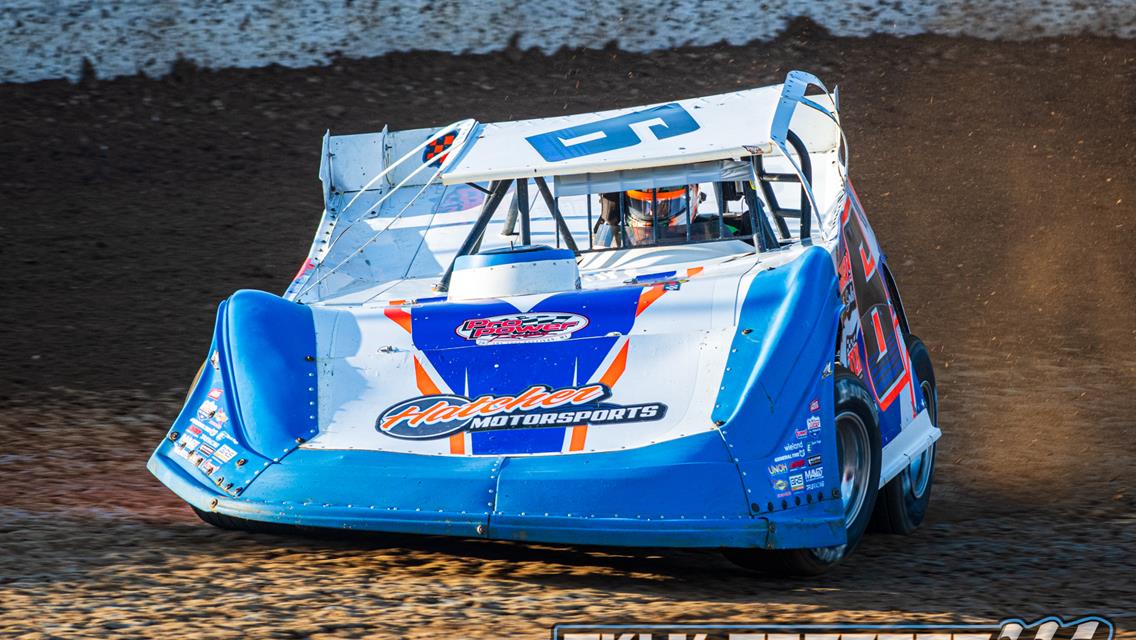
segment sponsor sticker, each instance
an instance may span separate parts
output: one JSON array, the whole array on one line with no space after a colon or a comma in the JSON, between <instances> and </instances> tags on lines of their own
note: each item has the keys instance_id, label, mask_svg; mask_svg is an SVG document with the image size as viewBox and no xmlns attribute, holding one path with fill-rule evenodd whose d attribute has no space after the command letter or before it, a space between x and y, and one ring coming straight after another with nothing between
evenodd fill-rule
<instances>
[{"instance_id":1,"label":"sponsor sticker","mask_svg":"<svg viewBox=\"0 0 1136 640\"><path fill-rule=\"evenodd\" d=\"M787 452L798 451L803 448L804 444L800 442L791 442L783 445L783 451Z\"/></svg>"},{"instance_id":2,"label":"sponsor sticker","mask_svg":"<svg viewBox=\"0 0 1136 640\"><path fill-rule=\"evenodd\" d=\"M222 462L227 463L236 455L236 451L227 445L223 445L215 451L214 456Z\"/></svg>"},{"instance_id":3,"label":"sponsor sticker","mask_svg":"<svg viewBox=\"0 0 1136 640\"><path fill-rule=\"evenodd\" d=\"M822 448L822 442L819 440L813 440L806 443L806 453L810 455L821 452Z\"/></svg>"},{"instance_id":4,"label":"sponsor sticker","mask_svg":"<svg viewBox=\"0 0 1136 640\"><path fill-rule=\"evenodd\" d=\"M183 434L177 443L177 447L190 451L196 449L200 443L199 441L188 434Z\"/></svg>"},{"instance_id":5,"label":"sponsor sticker","mask_svg":"<svg viewBox=\"0 0 1136 640\"><path fill-rule=\"evenodd\" d=\"M789 465L790 470L797 469L805 466L805 459L798 459L793 461Z\"/></svg>"},{"instance_id":6,"label":"sponsor sticker","mask_svg":"<svg viewBox=\"0 0 1136 640\"><path fill-rule=\"evenodd\" d=\"M810 416L807 420L807 429L810 431L818 431L821 427L821 421L820 417L816 416Z\"/></svg>"},{"instance_id":7,"label":"sponsor sticker","mask_svg":"<svg viewBox=\"0 0 1136 640\"><path fill-rule=\"evenodd\" d=\"M777 463L768 466L768 473L771 475L776 475L784 473L788 471L788 466L784 463Z\"/></svg>"},{"instance_id":8,"label":"sponsor sticker","mask_svg":"<svg viewBox=\"0 0 1136 640\"><path fill-rule=\"evenodd\" d=\"M822 461L822 456L818 454L819 455L813 455L808 457L808 464L810 467L820 465Z\"/></svg>"},{"instance_id":9,"label":"sponsor sticker","mask_svg":"<svg viewBox=\"0 0 1136 640\"><path fill-rule=\"evenodd\" d=\"M473 399L456 395L418 396L386 408L376 419L376 428L380 433L397 438L419 440L442 438L463 431L469 432L583 425L606 425L659 420L665 416L668 407L660 402L628 405L605 402L611 395L610 389L604 384L593 384L580 387L568 387L555 390L545 385L534 385L517 395L484 395Z\"/></svg>"},{"instance_id":10,"label":"sponsor sticker","mask_svg":"<svg viewBox=\"0 0 1136 640\"><path fill-rule=\"evenodd\" d=\"M544 342L566 340L574 333L586 327L590 320L584 315L562 312L541 312L512 314L481 318L473 318L465 320L455 330L458 335L479 345L517 343Z\"/></svg>"},{"instance_id":11,"label":"sponsor sticker","mask_svg":"<svg viewBox=\"0 0 1136 640\"><path fill-rule=\"evenodd\" d=\"M217 412L218 408L217 404L211 400L205 400L200 406L197 412L198 417L203 420L206 420L210 418Z\"/></svg>"},{"instance_id":12,"label":"sponsor sticker","mask_svg":"<svg viewBox=\"0 0 1136 640\"><path fill-rule=\"evenodd\" d=\"M784 491L788 486L787 482L783 479L778 479L773 482L773 486L775 490L780 491Z\"/></svg>"},{"instance_id":13,"label":"sponsor sticker","mask_svg":"<svg viewBox=\"0 0 1136 640\"><path fill-rule=\"evenodd\" d=\"M774 458L774 463L781 462L802 458L804 457L804 451L796 451L794 452L780 455Z\"/></svg>"},{"instance_id":14,"label":"sponsor sticker","mask_svg":"<svg viewBox=\"0 0 1136 640\"><path fill-rule=\"evenodd\" d=\"M823 467L816 467L814 468L810 468L805 470L803 474L805 480L810 481L815 481L823 479Z\"/></svg>"},{"instance_id":15,"label":"sponsor sticker","mask_svg":"<svg viewBox=\"0 0 1136 640\"><path fill-rule=\"evenodd\" d=\"M210 460L206 460L200 463L199 468L208 476L212 476L218 467Z\"/></svg>"},{"instance_id":16,"label":"sponsor sticker","mask_svg":"<svg viewBox=\"0 0 1136 640\"><path fill-rule=\"evenodd\" d=\"M218 428L203 422L196 418L191 418L191 427L197 428L196 434L201 435L203 431L207 435L216 437L218 434Z\"/></svg>"},{"instance_id":17,"label":"sponsor sticker","mask_svg":"<svg viewBox=\"0 0 1136 640\"><path fill-rule=\"evenodd\" d=\"M795 434L796 438L801 439L807 437L809 433L807 429L796 429Z\"/></svg>"},{"instance_id":18,"label":"sponsor sticker","mask_svg":"<svg viewBox=\"0 0 1136 640\"><path fill-rule=\"evenodd\" d=\"M212 421L219 426L223 426L228 420L228 416L224 410L219 408L216 412L212 418Z\"/></svg>"},{"instance_id":19,"label":"sponsor sticker","mask_svg":"<svg viewBox=\"0 0 1136 640\"><path fill-rule=\"evenodd\" d=\"M792 491L799 491L805 489L804 484L804 479L802 474L796 474L789 476L789 481L790 487Z\"/></svg>"},{"instance_id":20,"label":"sponsor sticker","mask_svg":"<svg viewBox=\"0 0 1136 640\"><path fill-rule=\"evenodd\" d=\"M815 412L819 411L820 405L818 399L814 399L809 403L809 408L810 412Z\"/></svg>"},{"instance_id":21,"label":"sponsor sticker","mask_svg":"<svg viewBox=\"0 0 1136 640\"><path fill-rule=\"evenodd\" d=\"M220 388L212 388L208 394L208 398L212 400L218 400L222 395L224 391Z\"/></svg>"}]
</instances>

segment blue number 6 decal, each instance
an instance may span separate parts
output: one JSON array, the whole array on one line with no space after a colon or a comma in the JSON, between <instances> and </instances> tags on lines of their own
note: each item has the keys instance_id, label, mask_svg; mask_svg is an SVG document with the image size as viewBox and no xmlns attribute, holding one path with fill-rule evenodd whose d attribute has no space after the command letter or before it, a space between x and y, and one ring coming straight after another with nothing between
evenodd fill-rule
<instances>
[{"instance_id":1,"label":"blue number 6 decal","mask_svg":"<svg viewBox=\"0 0 1136 640\"><path fill-rule=\"evenodd\" d=\"M634 146L642 141L630 125L655 120L662 121L647 127L656 139L660 140L696 131L700 127L692 116L676 102L603 120L527 137L526 139L548 163Z\"/></svg>"}]
</instances>

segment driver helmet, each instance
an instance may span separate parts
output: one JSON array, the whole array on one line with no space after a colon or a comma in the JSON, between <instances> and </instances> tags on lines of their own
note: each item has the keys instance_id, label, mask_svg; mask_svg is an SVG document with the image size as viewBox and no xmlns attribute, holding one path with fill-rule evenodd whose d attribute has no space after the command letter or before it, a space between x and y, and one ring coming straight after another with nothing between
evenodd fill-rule
<instances>
[{"instance_id":1,"label":"driver helmet","mask_svg":"<svg viewBox=\"0 0 1136 640\"><path fill-rule=\"evenodd\" d=\"M699 199L699 188L697 184L692 185L664 187L655 189L631 190L626 191L627 201L627 220L630 227L650 227L657 221L660 226L668 226L676 224L687 224L696 216ZM687 207L688 203L693 211L693 215L688 215ZM686 194L689 188L689 200Z\"/></svg>"}]
</instances>

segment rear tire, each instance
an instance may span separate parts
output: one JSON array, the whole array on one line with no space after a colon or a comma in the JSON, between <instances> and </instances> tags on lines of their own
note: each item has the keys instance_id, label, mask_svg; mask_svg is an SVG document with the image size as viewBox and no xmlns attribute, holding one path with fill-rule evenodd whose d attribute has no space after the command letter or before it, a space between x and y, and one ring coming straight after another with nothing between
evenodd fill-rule
<instances>
[{"instance_id":1,"label":"rear tire","mask_svg":"<svg viewBox=\"0 0 1136 640\"><path fill-rule=\"evenodd\" d=\"M841 471L841 499L844 505L847 543L836 547L775 550L751 549L729 549L724 552L729 560L745 568L776 576L814 576L822 574L851 554L861 540L871 520L879 484L881 457L881 438L878 425L878 413L870 392L859 378L843 367L837 366L835 376L835 410L837 435L838 465Z\"/></svg>"},{"instance_id":2,"label":"rear tire","mask_svg":"<svg viewBox=\"0 0 1136 640\"><path fill-rule=\"evenodd\" d=\"M912 462L906 469L888 483L881 491L872 522L872 531L891 534L907 535L915 531L924 519L929 503L934 474L936 446L932 445ZM920 339L908 333L905 338L911 365L920 383L920 388L933 425L938 426L938 405L937 390L932 363L928 351Z\"/></svg>"}]
</instances>

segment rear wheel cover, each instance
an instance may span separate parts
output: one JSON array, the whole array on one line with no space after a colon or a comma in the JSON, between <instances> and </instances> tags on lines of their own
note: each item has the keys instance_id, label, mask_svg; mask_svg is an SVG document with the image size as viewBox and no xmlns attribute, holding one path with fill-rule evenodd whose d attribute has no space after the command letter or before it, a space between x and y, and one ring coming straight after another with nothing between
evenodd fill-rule
<instances>
[{"instance_id":1,"label":"rear wheel cover","mask_svg":"<svg viewBox=\"0 0 1136 640\"><path fill-rule=\"evenodd\" d=\"M883 533L906 535L914 532L923 521L928 507L933 484L937 447L933 444L920 454L901 472L882 489L872 521L872 530ZM909 334L905 337L912 369L920 383L920 390L932 424L938 427L939 404L933 367L927 349L919 338Z\"/></svg>"},{"instance_id":2,"label":"rear wheel cover","mask_svg":"<svg viewBox=\"0 0 1136 640\"><path fill-rule=\"evenodd\" d=\"M856 547L867 529L876 501L881 459L881 441L875 404L868 390L860 379L843 367L837 367L835 383L835 418L841 494L847 542L842 545L821 548L773 550L749 549L732 549L725 552L728 559L743 567L772 575L789 576L809 576L820 575L849 555Z\"/></svg>"}]
</instances>

